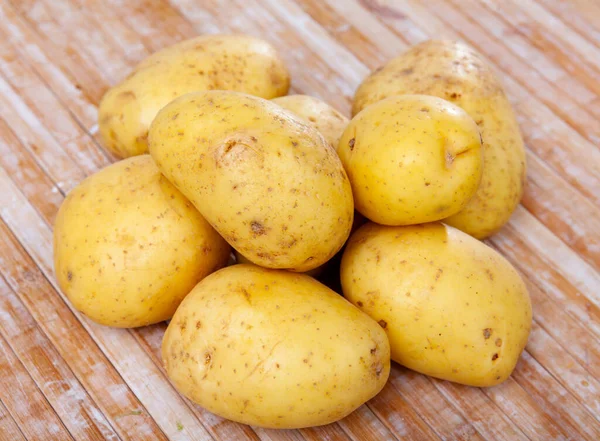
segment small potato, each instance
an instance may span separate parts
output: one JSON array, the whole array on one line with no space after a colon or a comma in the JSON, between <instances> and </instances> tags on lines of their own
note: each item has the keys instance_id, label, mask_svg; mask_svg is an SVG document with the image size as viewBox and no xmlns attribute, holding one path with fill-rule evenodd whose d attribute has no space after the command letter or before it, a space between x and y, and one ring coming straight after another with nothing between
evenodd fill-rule
<instances>
[{"instance_id":1,"label":"small potato","mask_svg":"<svg viewBox=\"0 0 600 441\"><path fill-rule=\"evenodd\" d=\"M54 231L54 261L57 280L62 290L76 308L97 323L118 327L138 327L170 319L181 301L202 278L224 265L228 259L230 248L186 198L162 176L149 155L143 155L116 163L87 178L67 196L57 215Z\"/></svg>"},{"instance_id":2,"label":"small potato","mask_svg":"<svg viewBox=\"0 0 600 441\"><path fill-rule=\"evenodd\" d=\"M348 242L341 264L341 279L344 296L376 320L386 331L390 340L392 359L413 370L435 377L473 386L492 386L507 380L527 342L532 322L532 312L529 294L517 271L498 253L481 242L454 228L437 223L406 227L387 227L369 223L357 231Z\"/></svg>"},{"instance_id":3,"label":"small potato","mask_svg":"<svg viewBox=\"0 0 600 441\"><path fill-rule=\"evenodd\" d=\"M458 212L467 204L478 188L482 172L481 138L476 124L464 110L440 98L422 95L405 95L386 99L371 105L355 116L345 130L340 142L338 153L348 174L352 187L357 210L371 220L383 225L410 225L440 220Z\"/></svg>"},{"instance_id":4,"label":"small potato","mask_svg":"<svg viewBox=\"0 0 600 441\"><path fill-rule=\"evenodd\" d=\"M129 77L106 93L99 106L99 130L106 148L120 157L139 155L148 151L147 137L150 124L160 109L174 99L189 92L214 89L239 91L269 99L286 94L291 83L288 71L276 51L268 42L245 35L205 35L181 42L156 52L138 65Z\"/></svg>"},{"instance_id":5,"label":"small potato","mask_svg":"<svg viewBox=\"0 0 600 441\"><path fill-rule=\"evenodd\" d=\"M263 269L254 265L240 264L223 269L204 279L184 300L169 325L162 344L162 356L169 378L181 393L215 414L242 423L271 428L296 428L323 425L343 418L379 392L388 378L390 367L389 343L384 331L370 318L334 292L308 276L284 271Z\"/></svg>"},{"instance_id":6,"label":"small potato","mask_svg":"<svg viewBox=\"0 0 600 441\"><path fill-rule=\"evenodd\" d=\"M303 272L316 268L329 260L342 246L349 235L353 220L353 201L350 183L337 155L315 129L272 102L236 92L212 91L189 94L170 103L158 114L150 129L150 153L165 176L191 200L210 223L235 249L251 261L263 267L286 269Z\"/></svg>"},{"instance_id":7,"label":"small potato","mask_svg":"<svg viewBox=\"0 0 600 441\"><path fill-rule=\"evenodd\" d=\"M349 121L346 117L328 104L317 98L305 95L290 95L273 99L271 100L284 108L292 112L303 120L317 129L324 137L334 150L337 150L340 138Z\"/></svg>"},{"instance_id":8,"label":"small potato","mask_svg":"<svg viewBox=\"0 0 600 441\"><path fill-rule=\"evenodd\" d=\"M498 231L509 219L522 197L526 176L525 151L522 138L512 107L496 74L485 58L467 45L455 41L429 40L415 46L371 74L358 88L353 103L353 114L357 114L366 107L385 98L405 94L423 94L436 96L450 101L464 109L478 125L482 135L484 164L481 183L475 195L461 211L443 221L477 238L482 239Z\"/></svg>"}]
</instances>

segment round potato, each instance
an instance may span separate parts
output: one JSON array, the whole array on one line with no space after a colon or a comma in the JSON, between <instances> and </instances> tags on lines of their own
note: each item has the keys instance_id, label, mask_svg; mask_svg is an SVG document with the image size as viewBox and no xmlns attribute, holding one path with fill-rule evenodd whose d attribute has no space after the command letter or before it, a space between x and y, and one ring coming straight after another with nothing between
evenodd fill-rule
<instances>
[{"instance_id":1,"label":"round potato","mask_svg":"<svg viewBox=\"0 0 600 441\"><path fill-rule=\"evenodd\" d=\"M118 327L136 327L156 323L170 318L183 298L202 278L224 265L228 259L230 248L187 199L163 177L148 154L116 163L87 178L67 196L57 215L54 231L54 261L57 280L62 290L76 308L97 323Z\"/></svg>"},{"instance_id":2,"label":"round potato","mask_svg":"<svg viewBox=\"0 0 600 441\"><path fill-rule=\"evenodd\" d=\"M386 331L390 340L392 359L413 370L439 378L473 386L493 386L507 379L513 370L526 344L532 323L532 309L527 289L516 270L498 253L481 242L454 228L438 223L406 227L387 227L369 223L357 231L348 242L341 264L341 281L345 297L375 319Z\"/></svg>"},{"instance_id":3,"label":"round potato","mask_svg":"<svg viewBox=\"0 0 600 441\"><path fill-rule=\"evenodd\" d=\"M264 267L286 269L303 272L316 268L330 259L342 246L349 235L353 220L353 199L349 181L338 156L315 129L272 102L240 93L224 91L211 91L189 94L174 101L160 111L150 128L150 153L165 176L192 201L214 228L238 251L251 261Z\"/></svg>"},{"instance_id":4,"label":"round potato","mask_svg":"<svg viewBox=\"0 0 600 441\"><path fill-rule=\"evenodd\" d=\"M177 97L193 91L218 89L239 91L269 99L286 94L289 88L290 78L287 69L273 47L265 41L245 35L205 35L181 42L155 53L139 64L129 77L106 93L99 106L99 128L105 147L120 157L139 155L148 151L147 137L150 124L160 109Z\"/></svg>"},{"instance_id":5,"label":"round potato","mask_svg":"<svg viewBox=\"0 0 600 441\"><path fill-rule=\"evenodd\" d=\"M480 239L495 233L507 222L522 197L526 174L525 152L521 134L510 103L492 68L482 55L464 44L452 41L430 40L417 45L372 73L358 88L353 103L353 115L375 102L393 96L407 94L424 94L437 96L453 102L465 110L478 125L482 135L484 164L481 183L475 195L461 211L444 220L448 224L452 225Z\"/></svg>"},{"instance_id":6,"label":"round potato","mask_svg":"<svg viewBox=\"0 0 600 441\"><path fill-rule=\"evenodd\" d=\"M349 121L345 116L325 102L317 98L305 95L290 95L276 98L271 100L274 102L298 116L303 120L317 129L324 137L333 149L337 150L340 138Z\"/></svg>"},{"instance_id":7,"label":"round potato","mask_svg":"<svg viewBox=\"0 0 600 441\"><path fill-rule=\"evenodd\" d=\"M347 172L352 186L356 208L360 213L379 224L390 225L410 225L440 220L458 212L466 205L478 188L482 172L481 138L476 124L464 110L440 98L422 95L405 95L385 99L366 108L353 118L341 137L338 153Z\"/></svg>"},{"instance_id":8,"label":"round potato","mask_svg":"<svg viewBox=\"0 0 600 441\"><path fill-rule=\"evenodd\" d=\"M277 270L270 270L247 264L240 264L223 269L206 278L185 298L169 325L162 344L162 357L169 377L180 392L213 413L234 421L269 428L298 428L328 424L344 417L374 396L382 389L389 375L390 365L389 343L385 334L376 322L338 295L309 276Z\"/></svg>"}]
</instances>

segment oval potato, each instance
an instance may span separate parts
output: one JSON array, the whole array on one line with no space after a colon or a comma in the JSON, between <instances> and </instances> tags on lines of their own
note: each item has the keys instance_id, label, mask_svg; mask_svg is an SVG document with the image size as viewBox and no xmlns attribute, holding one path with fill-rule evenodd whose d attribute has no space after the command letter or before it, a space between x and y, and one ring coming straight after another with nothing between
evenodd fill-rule
<instances>
[{"instance_id":1,"label":"oval potato","mask_svg":"<svg viewBox=\"0 0 600 441\"><path fill-rule=\"evenodd\" d=\"M70 192L59 209L54 228L54 261L57 280L62 290L76 308L97 323L118 327L135 327L148 325L169 319L185 295L204 277L226 264L231 249L187 199L163 177L148 154L115 163L87 178Z\"/></svg>"},{"instance_id":2,"label":"oval potato","mask_svg":"<svg viewBox=\"0 0 600 441\"><path fill-rule=\"evenodd\" d=\"M358 88L353 103L353 115L369 105L391 96L407 94L424 94L437 96L453 102L465 110L478 125L482 135L484 164L482 179L479 189L463 210L443 221L481 239L498 231L508 220L522 197L526 175L525 151L520 131L511 106L501 84L487 60L473 49L459 42L438 40L430 40L417 45L372 73Z\"/></svg>"},{"instance_id":3,"label":"oval potato","mask_svg":"<svg viewBox=\"0 0 600 441\"><path fill-rule=\"evenodd\" d=\"M384 331L370 318L334 292L308 276L279 270L270 270L247 264L240 264L223 269L206 278L185 298L168 327L162 345L162 356L169 378L181 393L217 415L242 423L271 428L299 428L327 424L343 418L379 392L388 378L390 367L389 344Z\"/></svg>"},{"instance_id":4,"label":"oval potato","mask_svg":"<svg viewBox=\"0 0 600 441\"><path fill-rule=\"evenodd\" d=\"M341 281L345 297L375 319L387 332L390 342L392 359L413 370L435 377L473 386L492 386L507 380L527 342L532 322L532 312L529 294L517 271L498 253L481 242L455 228L438 223L406 227L387 227L369 223L357 231L348 242L341 264Z\"/></svg>"},{"instance_id":5,"label":"oval potato","mask_svg":"<svg viewBox=\"0 0 600 441\"><path fill-rule=\"evenodd\" d=\"M147 138L149 126L159 110L175 98L193 91L218 89L239 91L269 99L286 94L290 84L290 78L286 67L273 47L267 41L244 35L204 35L169 46L155 53L140 63L124 81L109 90L102 99L99 108L99 130L106 148L121 158L138 155L148 151Z\"/></svg>"},{"instance_id":6,"label":"oval potato","mask_svg":"<svg viewBox=\"0 0 600 441\"><path fill-rule=\"evenodd\" d=\"M349 235L353 220L353 201L350 183L337 155L315 129L272 102L236 92L212 91L189 94L174 101L161 110L150 128L150 153L165 176L191 200L210 223L233 247L251 261L264 267L288 269L301 272L313 269L328 261L342 246Z\"/></svg>"},{"instance_id":7,"label":"oval potato","mask_svg":"<svg viewBox=\"0 0 600 441\"><path fill-rule=\"evenodd\" d=\"M338 153L351 182L356 208L362 214L373 221L386 225L409 225L441 220L462 210L478 189L482 172L481 137L476 124L466 112L454 104L437 97L422 95L403 95L385 99L367 107L352 119L344 132L339 144Z\"/></svg>"},{"instance_id":8,"label":"oval potato","mask_svg":"<svg viewBox=\"0 0 600 441\"><path fill-rule=\"evenodd\" d=\"M289 110L309 124L315 127L324 137L333 149L337 151L339 140L345 128L349 124L349 119L325 102L315 97L304 95L289 95L276 98L271 100L287 110Z\"/></svg>"}]
</instances>

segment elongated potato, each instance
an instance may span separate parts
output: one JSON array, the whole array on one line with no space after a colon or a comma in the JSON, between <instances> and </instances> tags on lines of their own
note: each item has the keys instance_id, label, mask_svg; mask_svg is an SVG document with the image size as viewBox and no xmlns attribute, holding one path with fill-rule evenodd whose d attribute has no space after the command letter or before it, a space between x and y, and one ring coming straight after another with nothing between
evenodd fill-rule
<instances>
[{"instance_id":1,"label":"elongated potato","mask_svg":"<svg viewBox=\"0 0 600 441\"><path fill-rule=\"evenodd\" d=\"M349 121L345 116L325 102L315 97L304 95L290 95L273 99L271 100L284 108L292 112L309 124L313 125L324 137L333 149L337 151L339 140L342 134Z\"/></svg>"},{"instance_id":2,"label":"elongated potato","mask_svg":"<svg viewBox=\"0 0 600 441\"><path fill-rule=\"evenodd\" d=\"M455 228L438 223L406 227L387 227L369 223L359 229L350 239L344 253L341 266L341 279L344 296L380 323L387 333L390 340L392 359L409 368L431 376L473 386L493 386L507 379L513 370L527 342L532 322L532 312L529 294L517 271L499 254L488 246Z\"/></svg>"},{"instance_id":3,"label":"elongated potato","mask_svg":"<svg viewBox=\"0 0 600 441\"><path fill-rule=\"evenodd\" d=\"M185 295L206 275L225 265L231 249L186 198L163 177L148 154L118 162L89 177L68 194L57 215L54 231L54 259L56 276L60 287L76 308L97 323L118 327L134 327L148 325L169 319Z\"/></svg>"},{"instance_id":4,"label":"elongated potato","mask_svg":"<svg viewBox=\"0 0 600 441\"><path fill-rule=\"evenodd\" d=\"M526 176L525 153L522 138L510 103L498 79L486 60L473 49L461 43L450 41L430 40L415 46L370 75L358 88L353 102L353 115L369 105L391 96L407 94L424 94L437 96L453 102L464 109L477 123L482 134L484 163L483 174L479 189L464 209L443 221L479 238L484 238L499 230L508 220L521 199Z\"/></svg>"},{"instance_id":5,"label":"elongated potato","mask_svg":"<svg viewBox=\"0 0 600 441\"><path fill-rule=\"evenodd\" d=\"M288 269L303 272L316 268L330 259L341 248L348 236L353 222L353 200L350 184L338 156L315 129L272 102L236 92L212 91L189 94L174 101L161 110L150 128L150 153L165 176L191 200L210 223L234 248L251 261L264 267Z\"/></svg>"},{"instance_id":6,"label":"elongated potato","mask_svg":"<svg viewBox=\"0 0 600 441\"><path fill-rule=\"evenodd\" d=\"M216 272L197 285L181 304L167 330L162 345L162 357L169 377L180 392L213 413L238 422L272 428L297 428L327 424L342 418L378 393L383 387L389 375L390 365L389 344L385 334L377 323L334 292L308 276L279 270L267 270L254 265L240 264Z\"/></svg>"},{"instance_id":7,"label":"elongated potato","mask_svg":"<svg viewBox=\"0 0 600 441\"><path fill-rule=\"evenodd\" d=\"M148 151L147 138L149 126L159 110L175 98L190 92L215 89L239 91L269 99L286 94L289 88L290 80L287 70L274 48L265 41L245 35L205 35L181 42L155 53L139 64L129 77L106 93L99 106L99 128L105 147L120 157L139 155Z\"/></svg>"},{"instance_id":8,"label":"elongated potato","mask_svg":"<svg viewBox=\"0 0 600 441\"><path fill-rule=\"evenodd\" d=\"M385 99L369 106L355 116L345 130L340 142L338 153L351 182L356 208L363 215L375 222L386 225L408 225L436 221L457 213L465 207L478 189L482 173L481 137L476 124L464 110L441 98L424 95L402 95Z\"/></svg>"}]
</instances>

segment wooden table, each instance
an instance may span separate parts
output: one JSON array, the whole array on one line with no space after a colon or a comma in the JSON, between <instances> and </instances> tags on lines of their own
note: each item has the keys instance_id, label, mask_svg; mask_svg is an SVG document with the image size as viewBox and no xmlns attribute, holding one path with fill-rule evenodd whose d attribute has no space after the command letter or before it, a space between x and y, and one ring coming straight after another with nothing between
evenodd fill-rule
<instances>
[{"instance_id":1,"label":"wooden table","mask_svg":"<svg viewBox=\"0 0 600 441\"><path fill-rule=\"evenodd\" d=\"M0 440L235 440L423 440L427 439L548 440L600 440L600 137L600 0L521 0L517 1L409 0L386 1L295 0L0 0ZM106 88L122 79L140 59L165 46L200 33L243 32L267 38L280 49L292 73L294 91L322 97L347 114L354 89L370 70L414 44L431 37L463 39L488 56L498 68L517 113L528 149L529 179L525 198L508 225L487 243L499 250L521 271L529 287L534 306L534 323L529 343L511 379L491 389L470 388L428 378L394 365L389 383L380 395L337 424L296 431L273 431L239 425L217 417L181 397L167 380L158 355L165 324L129 331L99 327L75 312L58 290L52 269L52 224L65 194L87 175L112 162L100 146L97 130L97 104Z\"/></svg>"}]
</instances>

